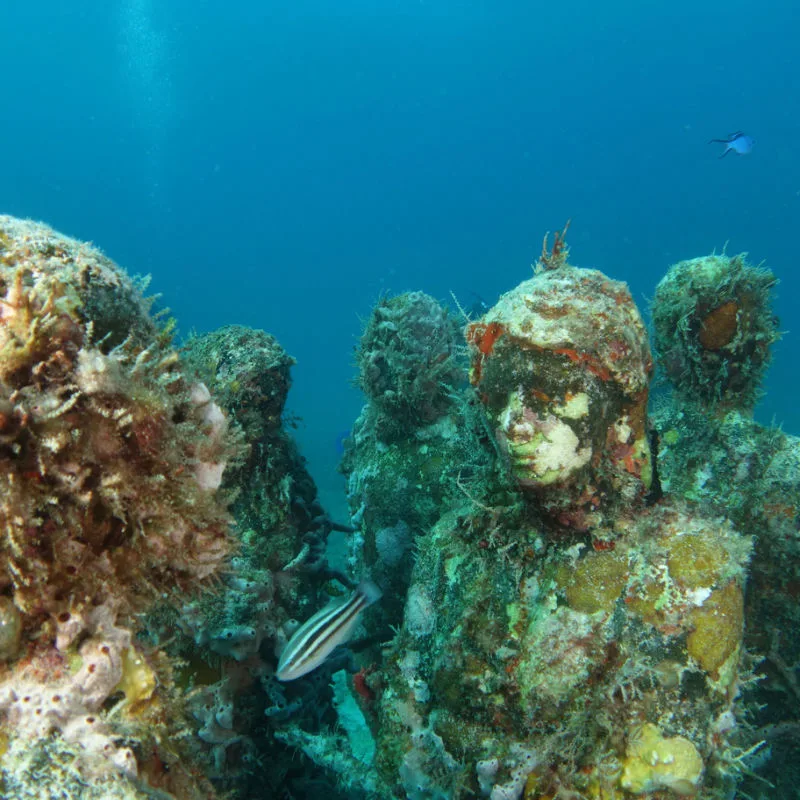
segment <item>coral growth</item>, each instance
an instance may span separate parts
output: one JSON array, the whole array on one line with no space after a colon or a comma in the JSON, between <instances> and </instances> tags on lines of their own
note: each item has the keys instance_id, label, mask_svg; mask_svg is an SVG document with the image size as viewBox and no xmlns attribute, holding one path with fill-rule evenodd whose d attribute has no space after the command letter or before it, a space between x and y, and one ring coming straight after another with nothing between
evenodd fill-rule
<instances>
[{"instance_id":1,"label":"coral growth","mask_svg":"<svg viewBox=\"0 0 800 800\"><path fill-rule=\"evenodd\" d=\"M14 752L18 738L34 743L58 738L66 748L76 749L75 771L89 777L111 772L134 777L161 747L153 741L173 727L149 717L137 727L134 716L143 702L180 725L180 710L169 702L169 677L164 671L159 696L153 696L156 680L133 642L140 616L157 598L198 591L221 569L230 552L229 517L218 491L224 467L240 453L225 418L205 387L187 375L165 329L160 329L149 315L149 304L123 271L91 247L66 238L41 225L2 217L0 221L0 340L0 590L4 595L4 655L7 665L0 677L4 731ZM2 767L9 787L20 777L7 754ZM122 694L112 723L105 707L117 692ZM129 746L118 746L120 724L128 726Z\"/></svg>"},{"instance_id":2,"label":"coral growth","mask_svg":"<svg viewBox=\"0 0 800 800\"><path fill-rule=\"evenodd\" d=\"M770 348L779 337L777 322L771 309L772 291L777 282L771 271L750 265L743 254L732 257L715 254L674 264L657 286L652 305L656 352L659 364L682 398L712 407L752 409L759 395L759 386L770 359Z\"/></svg>"},{"instance_id":3,"label":"coral growth","mask_svg":"<svg viewBox=\"0 0 800 800\"><path fill-rule=\"evenodd\" d=\"M89 249L35 227L3 223L6 239L0 276L3 293L0 323L0 404L4 409L0 448L2 495L0 510L5 570L0 582L12 587L16 606L27 615L69 615L85 605L122 594L121 602L133 610L160 592L178 587L188 590L217 571L229 552L228 517L215 494L225 465L235 452L227 436L227 422L203 386L186 379L177 354L155 338L146 346L129 338L111 347L109 333L86 315L80 284L70 283L71 274L91 284L124 281L114 266Z\"/></svg>"},{"instance_id":4,"label":"coral growth","mask_svg":"<svg viewBox=\"0 0 800 800\"><path fill-rule=\"evenodd\" d=\"M650 478L649 448L645 423L651 362L644 326L626 285L606 279L600 272L573 268L561 259L558 269L549 267L504 296L482 319L467 326L467 340L472 346L472 381L484 403L498 439L509 460L513 474L531 501L559 526L582 531L607 525L622 508L644 497Z\"/></svg>"},{"instance_id":5,"label":"coral growth","mask_svg":"<svg viewBox=\"0 0 800 800\"><path fill-rule=\"evenodd\" d=\"M680 796L694 795L702 777L704 768L703 761L696 747L688 739L678 736L665 738L657 726L647 723L631 736L626 756L622 766L620 786L636 795L667 789Z\"/></svg>"},{"instance_id":6,"label":"coral growth","mask_svg":"<svg viewBox=\"0 0 800 800\"><path fill-rule=\"evenodd\" d=\"M358 352L359 384L367 397L383 412L384 428L381 436L390 438L394 431L413 426L432 423L448 410L451 405L448 393L464 379L457 358L458 329L445 310L431 297L421 292L412 292L381 300L375 307L362 335Z\"/></svg>"},{"instance_id":7,"label":"coral growth","mask_svg":"<svg viewBox=\"0 0 800 800\"><path fill-rule=\"evenodd\" d=\"M559 269L568 265L569 249L566 243L566 235L572 221L568 219L563 228L559 231L555 231L553 245L548 249L548 244L549 232L544 235L541 254L538 260L534 266L535 271Z\"/></svg>"}]
</instances>

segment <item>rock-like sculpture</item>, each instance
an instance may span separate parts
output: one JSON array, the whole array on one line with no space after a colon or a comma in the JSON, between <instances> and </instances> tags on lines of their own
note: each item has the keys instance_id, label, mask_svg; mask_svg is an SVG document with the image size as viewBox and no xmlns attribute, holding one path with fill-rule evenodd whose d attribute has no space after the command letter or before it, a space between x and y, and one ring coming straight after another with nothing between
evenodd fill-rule
<instances>
[{"instance_id":1,"label":"rock-like sculpture","mask_svg":"<svg viewBox=\"0 0 800 800\"><path fill-rule=\"evenodd\" d=\"M650 453L646 422L648 391L652 365L645 327L626 285L609 279L598 271L564 266L542 271L501 297L482 319L467 327L467 338L472 346L471 380L484 403L492 425L524 495L543 515L563 528L579 531L593 530L598 538L613 539L614 520L644 498L651 480Z\"/></svg>"}]
</instances>

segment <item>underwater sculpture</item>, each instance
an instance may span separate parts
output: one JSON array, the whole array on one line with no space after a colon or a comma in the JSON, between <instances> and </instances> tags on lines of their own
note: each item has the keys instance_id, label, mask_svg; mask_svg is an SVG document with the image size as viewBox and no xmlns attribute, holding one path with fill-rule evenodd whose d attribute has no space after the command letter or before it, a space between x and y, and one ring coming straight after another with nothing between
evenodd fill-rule
<instances>
[{"instance_id":1,"label":"underwater sculpture","mask_svg":"<svg viewBox=\"0 0 800 800\"><path fill-rule=\"evenodd\" d=\"M771 271L749 264L743 254L731 257L723 253L683 261L672 266L656 288L652 306L655 348L661 368L681 398L694 403L722 409L738 407L750 411L759 397L760 386L770 359L772 345L780 338L777 322L771 307L772 291L778 282Z\"/></svg>"},{"instance_id":2,"label":"underwater sculpture","mask_svg":"<svg viewBox=\"0 0 800 800\"><path fill-rule=\"evenodd\" d=\"M316 768L298 769L297 758L273 731L284 717L317 714L333 664L292 693L282 692L274 676L278 649L290 636L292 617L305 617L317 605L327 583L350 581L327 564L324 540L337 525L321 509L313 482L282 420L293 358L267 333L234 325L190 340L180 354L171 347L171 324L151 314L143 285L91 246L60 235L44 225L2 216L0 220L0 709L0 793L4 798L51 797L210 800L218 796L249 798L264 790L277 796L288 784L287 774L312 782Z\"/></svg>"},{"instance_id":3,"label":"underwater sculpture","mask_svg":"<svg viewBox=\"0 0 800 800\"><path fill-rule=\"evenodd\" d=\"M800 547L797 536L797 521L800 516L800 440L775 427L759 424L753 417L753 408L761 392L760 383L779 332L772 306L776 277L767 269L750 265L745 254L730 257L723 253L672 265L655 292L652 310L657 357L673 390L653 408L653 418L659 433L659 465L665 491L685 498L705 515L725 515L742 533L752 535L755 544L750 566L745 609L745 647L759 659L756 673L758 680L748 691L748 721L756 741L763 741L758 775L746 775L741 796L778 798L795 796L799 775L796 767L800 750L800 690L798 686L800 640L791 633L798 625L797 585L800 580Z\"/></svg>"},{"instance_id":4,"label":"underwater sculpture","mask_svg":"<svg viewBox=\"0 0 800 800\"><path fill-rule=\"evenodd\" d=\"M206 774L225 797L279 796L284 791L303 797L305 785L319 786L326 782L321 770L284 743L285 727L300 724L313 730L336 719L329 705L331 675L349 665L348 653L339 651L311 672L286 685L275 675L280 656L299 623L314 613L331 593L339 593L356 584L328 563L325 544L331 530L352 531L352 527L333 522L319 503L316 487L285 423L284 413L294 361L271 334L242 326L232 325L189 339L182 354L187 367L202 379L243 437L249 450L226 471L223 488L231 487L236 548L217 590L184 600L177 612L165 607L148 619L148 634L167 641L170 657L188 665L182 672L190 687L185 701L196 724L197 747L201 750Z\"/></svg>"},{"instance_id":5,"label":"underwater sculpture","mask_svg":"<svg viewBox=\"0 0 800 800\"><path fill-rule=\"evenodd\" d=\"M280 421L292 360L270 335L235 326L192 340L178 357L133 281L96 251L38 225L0 217L0 454L3 484L3 569L0 596L0 788L5 797L24 797L32 786L92 798L252 796L298 778L294 747L331 772L326 782L306 766L300 779L335 796L335 782L369 798L619 799L730 798L764 737L779 744L795 718L772 714L753 731L742 718L758 651L791 694L796 650L769 635L796 623L794 593L800 571L794 524L800 447L792 438L758 429L748 417L778 327L768 308L773 278L734 259L668 274L657 293L657 358L678 382L675 405L657 409L664 497L658 500L646 411L652 360L642 320L624 284L569 265L562 235L542 255L535 275L466 327L469 374L455 324L433 299L419 292L382 300L366 329L359 355L367 401L344 458L354 525L349 575L368 573L389 593L366 613L366 632L355 657L340 654L288 685L274 676L280 648L292 635L291 617L308 618L331 583L351 584L325 560L325 537L335 525L318 505L315 488ZM225 489L238 489L230 508L240 525L230 531ZM217 574L220 591L199 592ZM743 598L748 570L757 589Z\"/></svg>"},{"instance_id":6,"label":"underwater sculpture","mask_svg":"<svg viewBox=\"0 0 800 800\"><path fill-rule=\"evenodd\" d=\"M592 531L596 539L614 538L611 530L617 517L649 488L651 469L646 421L649 381L653 365L644 325L625 285L608 279L597 271L558 268L544 271L504 295L480 320L467 326L466 338L473 348L471 378L523 494L536 499L537 506L561 527Z\"/></svg>"},{"instance_id":7,"label":"underwater sculpture","mask_svg":"<svg viewBox=\"0 0 800 800\"><path fill-rule=\"evenodd\" d=\"M562 237L556 251L545 251L536 275L508 294L466 331L472 357L471 377L495 441L475 437L472 443L492 455L494 466L467 483L444 473L441 479L456 486L431 529L416 539L417 556L410 578L402 627L392 642L386 663L371 673L368 718L373 720L377 767L383 788L374 795L416 799L482 796L497 800L572 797L595 798L729 797L746 768L744 760L753 743L742 723L740 691L751 679L751 660L742 647L745 579L753 542L720 517L703 515L670 495L654 503L646 407L651 361L645 328L626 287L594 271L569 266ZM339 761L338 770L347 778L357 775Z\"/></svg>"},{"instance_id":8,"label":"underwater sculpture","mask_svg":"<svg viewBox=\"0 0 800 800\"><path fill-rule=\"evenodd\" d=\"M196 593L219 571L231 552L230 519L218 490L225 465L241 456L241 448L207 389L186 372L170 343L169 327L157 324L138 285L96 249L60 235L45 226L0 216L0 594L4 639L0 669L0 785L4 797L27 797L31 786L55 796L144 798L146 784L187 798L207 796L211 790L178 734L187 721L176 693L171 664L162 651L135 641L141 618L160 599Z\"/></svg>"},{"instance_id":9,"label":"underwater sculpture","mask_svg":"<svg viewBox=\"0 0 800 800\"><path fill-rule=\"evenodd\" d=\"M368 574L383 590L382 602L370 612L386 626L400 623L414 557L414 540L419 533L431 527L455 496L464 497L455 479L471 480L490 467L491 458L477 437L487 435L479 410L467 403L461 391L466 383L467 364L458 324L434 298L422 292L411 292L380 300L367 321L358 347L359 384L368 400L346 445L342 468L347 478L352 521L359 529L350 539L352 574Z\"/></svg>"}]
</instances>

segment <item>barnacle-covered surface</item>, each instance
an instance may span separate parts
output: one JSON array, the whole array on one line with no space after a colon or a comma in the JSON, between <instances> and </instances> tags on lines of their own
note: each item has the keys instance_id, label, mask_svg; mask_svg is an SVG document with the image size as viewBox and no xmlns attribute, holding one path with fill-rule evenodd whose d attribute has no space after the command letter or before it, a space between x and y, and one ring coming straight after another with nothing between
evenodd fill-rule
<instances>
[{"instance_id":1,"label":"barnacle-covered surface","mask_svg":"<svg viewBox=\"0 0 800 800\"><path fill-rule=\"evenodd\" d=\"M420 291L380 300L369 318L359 348L360 383L368 399L347 442L341 469L347 477L348 499L356 532L351 539L350 567L353 574L368 574L384 588L384 598L370 613L385 624L399 624L414 560L415 542L437 522L442 510L475 491L480 495L486 490L488 476L495 473L497 456L486 418L474 392L467 387L467 361L464 346L455 344L456 324L436 300Z\"/></svg>"},{"instance_id":2,"label":"barnacle-covered surface","mask_svg":"<svg viewBox=\"0 0 800 800\"><path fill-rule=\"evenodd\" d=\"M652 303L652 312L656 350L659 365L682 398L710 407L752 409L759 395L759 386L771 356L771 346L779 337L778 324L771 307L773 290L778 281L770 270L748 264L745 254L730 257L723 253L689 260L673 265L657 286Z\"/></svg>"},{"instance_id":3,"label":"barnacle-covered surface","mask_svg":"<svg viewBox=\"0 0 800 800\"><path fill-rule=\"evenodd\" d=\"M0 217L0 791L4 797L247 798L255 796L442 799L729 800L742 785L753 798L772 796L751 775L768 749L792 751L800 719L796 645L780 631L796 627L798 446L792 437L756 425L748 414L776 332L767 302L773 276L734 259L706 259L696 275L678 266L662 284L703 300L687 306L658 352L677 389L648 420L647 403L652 368L646 331L627 287L597 272L569 266L563 230L528 280L463 330L434 299L418 292L382 299L367 323L357 357L366 401L343 458L352 519L338 522L327 516L283 417L293 360L270 334L236 325L191 339L178 355L138 284L96 250L36 224ZM365 614L353 642L304 678L282 684L273 675L280 651L299 623L365 576L378 581L385 597ZM352 550L344 572L329 564L325 543L334 529L347 532ZM679 294L660 291L653 314L672 313ZM694 343L680 373L667 368L687 347L686 330ZM788 702L762 705L780 690Z\"/></svg>"},{"instance_id":4,"label":"barnacle-covered surface","mask_svg":"<svg viewBox=\"0 0 800 800\"><path fill-rule=\"evenodd\" d=\"M26 796L21 787L31 781L44 752L68 759L75 781L109 781L108 794L144 792L145 782L186 797L208 796L212 787L182 762L179 744L186 718L172 688L171 670L157 650L148 651L134 641L140 617L158 597L195 594L220 570L231 551L230 520L218 490L225 465L241 454L226 418L205 387L186 374L165 330L149 314L149 303L128 275L92 247L61 236L43 225L0 216L0 588L5 626L0 693L3 735L7 743L0 774L8 796ZM45 784L58 787L56 770L45 775Z\"/></svg>"},{"instance_id":5,"label":"barnacle-covered surface","mask_svg":"<svg viewBox=\"0 0 800 800\"><path fill-rule=\"evenodd\" d=\"M466 328L472 356L471 379L486 408L500 446L507 452L513 474L530 502L544 515L564 529L583 532L592 528L599 537L612 538L614 519L641 500L649 487L651 475L646 413L652 363L644 325L626 285L609 279L598 271L574 268L563 262L558 268L542 271L503 296L483 317Z\"/></svg>"}]
</instances>

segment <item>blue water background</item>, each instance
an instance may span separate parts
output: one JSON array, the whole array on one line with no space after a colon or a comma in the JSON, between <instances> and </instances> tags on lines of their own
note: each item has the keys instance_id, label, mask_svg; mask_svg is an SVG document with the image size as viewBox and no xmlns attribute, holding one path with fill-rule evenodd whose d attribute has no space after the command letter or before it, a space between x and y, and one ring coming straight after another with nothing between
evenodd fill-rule
<instances>
[{"instance_id":1,"label":"blue water background","mask_svg":"<svg viewBox=\"0 0 800 800\"><path fill-rule=\"evenodd\" d=\"M381 292L420 289L447 300L451 289L468 304L474 291L490 302L528 276L544 235L571 220L572 261L629 282L642 308L669 264L724 247L767 262L781 278L777 308L787 334L778 348L759 418L780 421L789 432L800 433L797 372L798 222L800 215L800 16L789 0L713 2L516 2L461 0L248 0L238 3L178 0L44 1L3 3L0 114L0 210L45 221L65 233L93 241L132 273L153 273L152 287L175 312L184 333L234 322L267 329L297 358L290 408L304 419L297 434L325 498L337 503L337 435L351 424L362 402L352 384L354 350L362 321ZM721 159L707 140L741 128L758 140L752 156Z\"/></svg>"}]
</instances>

